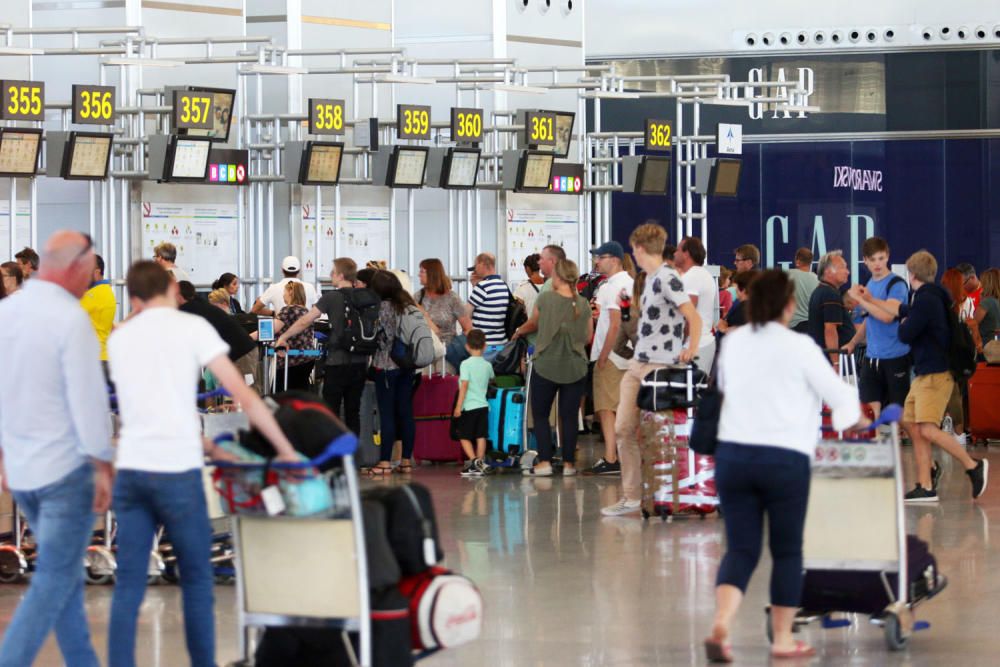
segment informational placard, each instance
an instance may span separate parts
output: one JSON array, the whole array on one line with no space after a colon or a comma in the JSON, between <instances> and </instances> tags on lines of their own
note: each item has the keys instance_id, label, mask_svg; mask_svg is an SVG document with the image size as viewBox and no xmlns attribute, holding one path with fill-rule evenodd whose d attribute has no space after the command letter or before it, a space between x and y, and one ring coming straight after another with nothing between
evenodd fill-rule
<instances>
[{"instance_id":1,"label":"informational placard","mask_svg":"<svg viewBox=\"0 0 1000 667\"><path fill-rule=\"evenodd\" d=\"M79 124L109 125L114 123L115 87L83 84L72 84L72 123Z\"/></svg>"},{"instance_id":2,"label":"informational placard","mask_svg":"<svg viewBox=\"0 0 1000 667\"><path fill-rule=\"evenodd\" d=\"M345 104L343 99L323 99L309 98L308 130L309 134L328 135L343 135L345 126Z\"/></svg>"},{"instance_id":3,"label":"informational placard","mask_svg":"<svg viewBox=\"0 0 1000 667\"><path fill-rule=\"evenodd\" d=\"M16 229L15 248L11 251L9 232L10 228L9 213L9 199L0 199L0 262L14 260L13 254L30 245L30 202L22 200L17 201Z\"/></svg>"},{"instance_id":4,"label":"informational placard","mask_svg":"<svg viewBox=\"0 0 1000 667\"><path fill-rule=\"evenodd\" d=\"M405 105L399 104L397 108L397 138L404 139L426 140L430 138L430 127L431 107L422 105Z\"/></svg>"},{"instance_id":5,"label":"informational placard","mask_svg":"<svg viewBox=\"0 0 1000 667\"><path fill-rule=\"evenodd\" d=\"M333 260L338 256L351 257L361 269L370 260L389 261L389 208L377 206L341 206L339 224L335 225L335 206L323 204L320 224L320 259L319 276L325 279L329 277ZM303 280L314 283L316 274L315 268L316 208L313 204L302 205L302 246ZM339 244L335 255L335 240L339 235Z\"/></svg>"},{"instance_id":6,"label":"informational placard","mask_svg":"<svg viewBox=\"0 0 1000 667\"><path fill-rule=\"evenodd\" d=\"M195 285L209 285L225 272L238 273L237 236L237 208L235 204L165 204L150 202L142 202L142 223L141 238L143 258L152 258L155 246L162 242L169 242L176 246L178 254L176 265L186 271Z\"/></svg>"},{"instance_id":7,"label":"informational placard","mask_svg":"<svg viewBox=\"0 0 1000 667\"><path fill-rule=\"evenodd\" d=\"M0 81L0 120L44 120L45 83L38 81L6 80Z\"/></svg>"},{"instance_id":8,"label":"informational placard","mask_svg":"<svg viewBox=\"0 0 1000 667\"><path fill-rule=\"evenodd\" d=\"M505 272L509 284L514 288L528 278L523 267L524 257L541 251L545 245L557 245L564 248L569 258L576 260L579 244L579 210L575 207L571 209L546 209L510 208L506 209L506 263Z\"/></svg>"},{"instance_id":9,"label":"informational placard","mask_svg":"<svg viewBox=\"0 0 1000 667\"><path fill-rule=\"evenodd\" d=\"M717 131L717 151L719 155L742 155L742 124L731 124L719 123Z\"/></svg>"}]
</instances>

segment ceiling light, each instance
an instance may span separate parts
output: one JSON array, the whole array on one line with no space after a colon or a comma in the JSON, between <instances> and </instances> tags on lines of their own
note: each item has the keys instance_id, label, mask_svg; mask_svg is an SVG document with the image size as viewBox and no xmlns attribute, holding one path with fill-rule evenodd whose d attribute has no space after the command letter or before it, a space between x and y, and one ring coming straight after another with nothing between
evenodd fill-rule
<instances>
[{"instance_id":1,"label":"ceiling light","mask_svg":"<svg viewBox=\"0 0 1000 667\"><path fill-rule=\"evenodd\" d=\"M241 71L248 73L271 74L280 74L284 75L293 74L308 74L308 68L303 67L274 65L258 63L253 63L241 67Z\"/></svg>"},{"instance_id":2,"label":"ceiling light","mask_svg":"<svg viewBox=\"0 0 1000 667\"><path fill-rule=\"evenodd\" d=\"M526 94L547 94L551 92L548 88L534 86L510 84L500 83L492 85L492 89L497 92L525 93Z\"/></svg>"},{"instance_id":3,"label":"ceiling light","mask_svg":"<svg viewBox=\"0 0 1000 667\"><path fill-rule=\"evenodd\" d=\"M376 76L375 80L379 82L390 83L408 84L429 85L437 84L437 80L433 78L418 77L395 74L385 74L380 76Z\"/></svg>"},{"instance_id":4,"label":"ceiling light","mask_svg":"<svg viewBox=\"0 0 1000 667\"><path fill-rule=\"evenodd\" d=\"M23 47L4 46L0 48L0 55L44 55L44 49Z\"/></svg>"},{"instance_id":5,"label":"ceiling light","mask_svg":"<svg viewBox=\"0 0 1000 667\"><path fill-rule=\"evenodd\" d=\"M168 68L184 66L184 61L156 58L109 58L102 61L102 64L108 65L129 66L146 66Z\"/></svg>"}]
</instances>

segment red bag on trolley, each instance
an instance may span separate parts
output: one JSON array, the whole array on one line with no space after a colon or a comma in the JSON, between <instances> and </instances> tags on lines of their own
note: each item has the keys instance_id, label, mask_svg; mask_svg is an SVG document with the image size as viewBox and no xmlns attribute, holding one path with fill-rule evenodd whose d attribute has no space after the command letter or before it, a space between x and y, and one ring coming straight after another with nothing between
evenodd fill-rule
<instances>
[{"instance_id":1,"label":"red bag on trolley","mask_svg":"<svg viewBox=\"0 0 1000 667\"><path fill-rule=\"evenodd\" d=\"M676 409L656 412L642 411L640 419L640 449L642 454L643 510L647 515L669 516L675 514L690 514L707 515L716 510L719 504L714 475L714 458L696 453L685 445L690 429L686 410ZM675 486L674 466L678 482Z\"/></svg>"},{"instance_id":2,"label":"red bag on trolley","mask_svg":"<svg viewBox=\"0 0 1000 667\"><path fill-rule=\"evenodd\" d=\"M438 566L433 566L417 574L404 577L399 584L400 591L409 599L412 647L418 650L446 649L468 643L478 638L482 631L483 605L481 593L470 579Z\"/></svg>"}]
</instances>

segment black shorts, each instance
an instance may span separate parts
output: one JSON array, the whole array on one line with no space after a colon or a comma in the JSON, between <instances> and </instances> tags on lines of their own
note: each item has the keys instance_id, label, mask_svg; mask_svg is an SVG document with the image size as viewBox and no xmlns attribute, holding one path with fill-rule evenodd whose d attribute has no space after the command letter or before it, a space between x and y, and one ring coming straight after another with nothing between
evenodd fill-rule
<instances>
[{"instance_id":1,"label":"black shorts","mask_svg":"<svg viewBox=\"0 0 1000 667\"><path fill-rule=\"evenodd\" d=\"M884 406L890 404L904 405L910 386L911 357L907 355L902 357L889 359L874 359L865 357L862 361L859 371L860 399L863 403L877 402Z\"/></svg>"},{"instance_id":2,"label":"black shorts","mask_svg":"<svg viewBox=\"0 0 1000 667\"><path fill-rule=\"evenodd\" d=\"M488 434L488 407L485 407L467 411L463 411L459 417L453 417L451 425L451 438L458 440L465 440L473 442L480 438L487 438Z\"/></svg>"}]
</instances>

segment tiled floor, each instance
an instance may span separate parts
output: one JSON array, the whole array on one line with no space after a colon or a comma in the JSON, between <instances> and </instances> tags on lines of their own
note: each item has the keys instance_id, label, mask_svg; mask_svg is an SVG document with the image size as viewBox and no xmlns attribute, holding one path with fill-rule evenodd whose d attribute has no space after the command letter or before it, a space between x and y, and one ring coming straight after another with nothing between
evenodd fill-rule
<instances>
[{"instance_id":1,"label":"tiled floor","mask_svg":"<svg viewBox=\"0 0 1000 667\"><path fill-rule=\"evenodd\" d=\"M559 478L528 480L512 475L478 480L460 479L453 467L419 469L413 478L433 489L448 565L475 579L486 598L486 626L483 638L473 645L431 657L424 664L512 666L537 665L703 665L701 642L712 618L714 577L723 546L719 519L643 522L634 518L601 519L598 509L617 498L617 478ZM918 610L918 618L931 622L931 629L915 634L905 652L888 654L881 632L862 618L850 629L822 630L815 626L804 631L804 637L819 647L820 655L811 665L999 665L996 610L1000 592L1000 550L990 548L995 525L1000 526L1000 477L979 504L969 501L966 477L947 461L941 506L906 509L909 528L929 542L951 584L945 592ZM149 590L141 619L139 665L186 665L178 588L159 585ZM763 618L769 565L765 559L753 582L735 629L734 643L739 665L769 664ZM216 587L220 665L236 657L234 587ZM87 597L92 630L103 656L111 588L91 587ZM24 587L0 585L0 625L7 623ZM54 642L50 641L38 665L61 665Z\"/></svg>"}]
</instances>

